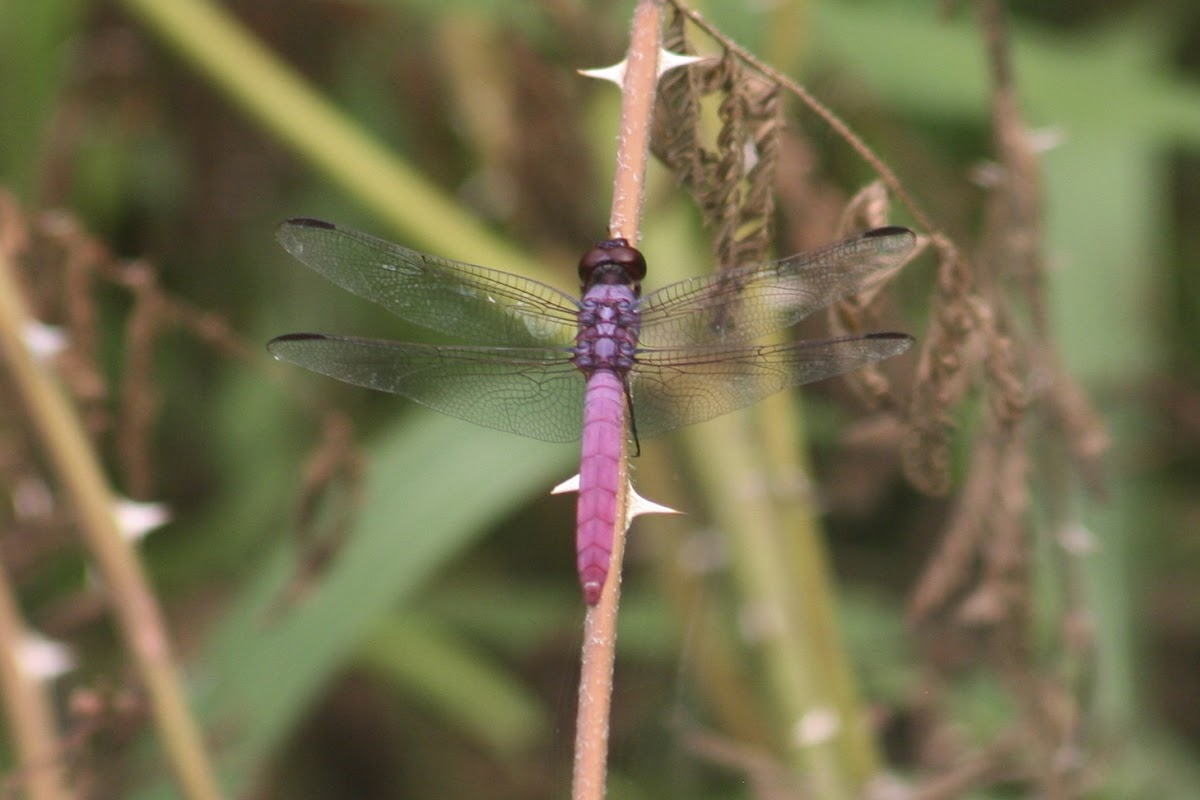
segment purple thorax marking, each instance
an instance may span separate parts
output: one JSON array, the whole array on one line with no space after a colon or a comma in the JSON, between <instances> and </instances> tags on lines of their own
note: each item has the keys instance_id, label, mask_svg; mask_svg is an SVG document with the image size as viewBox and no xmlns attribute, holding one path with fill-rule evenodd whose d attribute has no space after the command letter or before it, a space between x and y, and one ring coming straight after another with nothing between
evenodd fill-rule
<instances>
[{"instance_id":1,"label":"purple thorax marking","mask_svg":"<svg viewBox=\"0 0 1200 800\"><path fill-rule=\"evenodd\" d=\"M639 315L636 305L640 292L640 280L645 276L646 268L643 256L624 239L614 239L599 242L580 259L579 272L582 285L582 300L574 363L588 379L599 370L612 371L623 377L632 368L637 342Z\"/></svg>"},{"instance_id":2,"label":"purple thorax marking","mask_svg":"<svg viewBox=\"0 0 1200 800\"><path fill-rule=\"evenodd\" d=\"M577 511L577 565L585 602L597 604L609 571L614 533L626 410L630 408L627 375L634 364L640 315L636 305L646 268L643 256L623 238L599 242L580 259L579 268L583 297L573 362L587 379Z\"/></svg>"}]
</instances>

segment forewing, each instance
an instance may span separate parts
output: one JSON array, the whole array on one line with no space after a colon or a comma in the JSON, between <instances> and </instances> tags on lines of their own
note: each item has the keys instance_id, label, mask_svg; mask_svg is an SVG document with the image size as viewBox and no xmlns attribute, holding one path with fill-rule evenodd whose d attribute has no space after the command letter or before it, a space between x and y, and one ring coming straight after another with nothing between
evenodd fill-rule
<instances>
[{"instance_id":1,"label":"forewing","mask_svg":"<svg viewBox=\"0 0 1200 800\"><path fill-rule=\"evenodd\" d=\"M759 346L718 346L640 351L630 381L638 435L649 436L708 420L754 403L783 389L846 373L871 363L903 353L914 342L910 336L897 333L877 333L860 337Z\"/></svg>"},{"instance_id":2,"label":"forewing","mask_svg":"<svg viewBox=\"0 0 1200 800\"><path fill-rule=\"evenodd\" d=\"M727 271L674 283L644 297L639 306L641 311L640 344L652 348L670 348L697 345L716 345L749 341L789 326L814 312L874 284L906 259L916 245L916 236L908 229L894 227L877 229L827 247L763 265Z\"/></svg>"},{"instance_id":3,"label":"forewing","mask_svg":"<svg viewBox=\"0 0 1200 800\"><path fill-rule=\"evenodd\" d=\"M512 274L420 253L357 231L317 220L295 219L281 224L276 238L288 252L342 288L378 304L411 323L465 340L485 341L504 346L564 345L572 341L577 331L578 304L570 296L547 285Z\"/></svg>"},{"instance_id":4,"label":"forewing","mask_svg":"<svg viewBox=\"0 0 1200 800\"><path fill-rule=\"evenodd\" d=\"M564 442L579 439L583 412L584 378L569 360L569 350L549 348L499 348L427 345L317 334L292 334L273 339L267 347L276 358L351 384L397 394L445 414L483 426L545 441Z\"/></svg>"}]
</instances>

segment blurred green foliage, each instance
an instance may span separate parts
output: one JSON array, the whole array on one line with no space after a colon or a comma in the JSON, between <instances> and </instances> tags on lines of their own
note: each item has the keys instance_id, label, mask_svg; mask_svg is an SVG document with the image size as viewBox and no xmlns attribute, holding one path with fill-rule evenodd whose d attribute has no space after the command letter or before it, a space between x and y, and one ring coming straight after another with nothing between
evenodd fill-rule
<instances>
[{"instance_id":1,"label":"blurred green foliage","mask_svg":"<svg viewBox=\"0 0 1200 800\"><path fill-rule=\"evenodd\" d=\"M571 564L572 503L546 491L571 473L575 452L479 430L370 394L232 357L182 330L158 340L152 498L170 503L175 521L147 541L144 551L184 648L197 706L233 796L289 797L553 797L567 792L580 603ZM165 289L221 317L255 350L270 336L300 328L415 339L383 314L312 276L272 244L273 226L286 216L325 216L441 254L515 270L569 289L575 253L604 230L616 103L614 90L573 73L620 59L630 3L369 2L365 3L236 2L227 10L345 113L344 124L307 148L251 92L267 83L248 60L226 72L200 68L141 1L110 5L46 0L0 6L0 187L14 192L31 212L64 207L118 255L148 259ZM1200 15L1190 3L1016 4L1016 74L1027 121L1059 142L1043 159L1053 325L1069 369L1084 379L1114 435L1106 499L1071 493L1098 547L1087 559L1088 600L1098 648L1094 706L1106 746L1091 797L1195 797L1200 728L1198 561L1200 446L1200 281L1200 83ZM970 230L980 199L967 174L990 155L987 78L969 3L942 21L931 3L795 1L751 11L738 4L707 4L711 20L769 61L810 82L871 141L951 230ZM689 603L656 588L657 562L703 544L707 520L693 516L636 523L614 728L612 797L754 797L737 761L718 766L694 755L686 734L717 719L721 693L748 706L737 740L769 752L769 714L744 663L712 679ZM900 489L865 518L836 508L830 521L846 633L869 700L895 737L928 721L906 711L918 705L928 644L909 640L903 602L932 546L940 504ZM292 539L304 465L318 443L321 403L334 403L353 419L365 456L365 485L351 535L306 591L287 599L305 550ZM971 669L940 704L971 741L986 741L1013 713L993 677ZM679 258L706 269L706 245L675 190L660 173L650 187L646 242L671 241ZM75 634L84 667L64 681L80 685L123 680L116 644L98 621ZM106 377L118 381L127 298L109 288L97 294ZM649 451L638 469L686 504L688 465L669 447ZM65 578L30 582L25 600L35 622L86 580L81 562ZM802 110L797 116L848 193L865 174ZM173 796L147 742L142 761L125 765L139 798ZM920 773L918 756L888 739L893 765ZM838 424L829 398L815 398L814 424ZM735 643L739 608L713 612ZM704 605L719 608L727 596L717 580ZM834 456L818 452L816 481Z\"/></svg>"}]
</instances>

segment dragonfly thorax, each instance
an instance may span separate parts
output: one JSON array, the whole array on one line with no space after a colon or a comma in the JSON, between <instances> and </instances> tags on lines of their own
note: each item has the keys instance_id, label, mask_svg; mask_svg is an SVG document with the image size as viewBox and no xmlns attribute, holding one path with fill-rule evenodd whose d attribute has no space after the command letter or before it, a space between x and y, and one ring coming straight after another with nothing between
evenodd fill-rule
<instances>
[{"instance_id":1,"label":"dragonfly thorax","mask_svg":"<svg viewBox=\"0 0 1200 800\"><path fill-rule=\"evenodd\" d=\"M573 360L576 366L587 375L603 368L624 374L632 368L636 351L639 322L639 316L632 288L626 285L599 284L589 289L582 302L579 317L579 326Z\"/></svg>"}]
</instances>

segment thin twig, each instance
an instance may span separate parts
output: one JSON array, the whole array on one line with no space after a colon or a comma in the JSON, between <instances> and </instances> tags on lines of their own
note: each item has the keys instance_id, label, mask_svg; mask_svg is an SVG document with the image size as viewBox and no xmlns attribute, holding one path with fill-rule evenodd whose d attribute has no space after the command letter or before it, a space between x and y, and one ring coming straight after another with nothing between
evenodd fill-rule
<instances>
[{"instance_id":1,"label":"thin twig","mask_svg":"<svg viewBox=\"0 0 1200 800\"><path fill-rule=\"evenodd\" d=\"M609 576L598 604L587 608L583 637L577 719L572 797L576 800L600 800L605 795L610 707L621 575L629 499L626 439L623 435L612 551ZM649 134L657 81L663 10L661 0L641 0L634 12L622 90L622 109L609 235L626 239L634 246L638 241L649 147Z\"/></svg>"},{"instance_id":2,"label":"thin twig","mask_svg":"<svg viewBox=\"0 0 1200 800\"><path fill-rule=\"evenodd\" d=\"M33 676L21 656L25 631L4 565L0 562L0 693L13 747L17 756L18 771L14 778L25 791L21 794L31 800L57 800L71 796L65 781L60 759L61 747L57 738L51 701L46 687Z\"/></svg>"},{"instance_id":3,"label":"thin twig","mask_svg":"<svg viewBox=\"0 0 1200 800\"><path fill-rule=\"evenodd\" d=\"M167 756L185 796L193 800L212 800L221 796L198 727L186 703L161 612L131 541L123 535L114 516L113 496L78 417L55 383L36 362L21 337L30 320L6 255L0 251L0 351L10 370L13 384L27 412L34 435L41 441L50 463L74 507L81 534L102 577L121 632L143 682Z\"/></svg>"},{"instance_id":4,"label":"thin twig","mask_svg":"<svg viewBox=\"0 0 1200 800\"><path fill-rule=\"evenodd\" d=\"M610 220L610 235L624 238L635 247L638 241L649 150L651 122L657 84L663 10L662 0L641 0L635 10L622 90L622 109Z\"/></svg>"}]
</instances>

